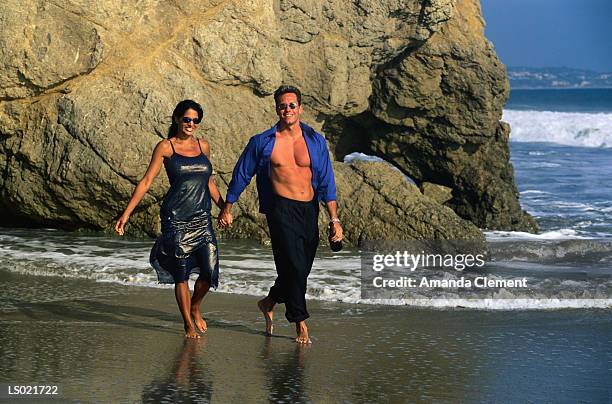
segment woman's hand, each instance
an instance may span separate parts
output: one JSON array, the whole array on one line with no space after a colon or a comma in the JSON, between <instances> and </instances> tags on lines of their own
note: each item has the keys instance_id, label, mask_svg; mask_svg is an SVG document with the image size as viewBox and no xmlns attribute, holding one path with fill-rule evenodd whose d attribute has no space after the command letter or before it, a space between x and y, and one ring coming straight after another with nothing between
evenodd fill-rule
<instances>
[{"instance_id":1,"label":"woman's hand","mask_svg":"<svg viewBox=\"0 0 612 404\"><path fill-rule=\"evenodd\" d=\"M231 210L232 204L227 202L224 205L224 206L219 215L218 219L221 229L225 229L228 227L230 227L233 221L233 217L231 213Z\"/></svg>"},{"instance_id":2,"label":"woman's hand","mask_svg":"<svg viewBox=\"0 0 612 404\"><path fill-rule=\"evenodd\" d=\"M129 216L125 215L122 215L118 220L115 226L115 230L118 235L123 236L124 234L124 227L128 220L129 220Z\"/></svg>"},{"instance_id":3,"label":"woman's hand","mask_svg":"<svg viewBox=\"0 0 612 404\"><path fill-rule=\"evenodd\" d=\"M222 211L218 218L219 223L221 228L224 229L230 227L233 221L233 217L232 217L231 213L227 212L226 210Z\"/></svg>"}]
</instances>

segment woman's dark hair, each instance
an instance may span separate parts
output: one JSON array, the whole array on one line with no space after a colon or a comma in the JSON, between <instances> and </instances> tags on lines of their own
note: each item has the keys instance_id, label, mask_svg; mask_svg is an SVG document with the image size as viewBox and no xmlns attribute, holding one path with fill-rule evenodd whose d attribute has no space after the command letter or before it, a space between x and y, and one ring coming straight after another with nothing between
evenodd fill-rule
<instances>
[{"instance_id":1,"label":"woman's dark hair","mask_svg":"<svg viewBox=\"0 0 612 404\"><path fill-rule=\"evenodd\" d=\"M299 105L301 105L301 94L300 90L296 87L287 85L281 85L274 93L275 104L279 105L278 104L279 99L282 95L287 93L291 93L295 94Z\"/></svg>"},{"instance_id":2,"label":"woman's dark hair","mask_svg":"<svg viewBox=\"0 0 612 404\"><path fill-rule=\"evenodd\" d=\"M180 118L184 115L187 110L192 109L196 111L200 120L202 119L203 115L203 110L201 106L196 102L192 100L183 100L177 104L173 112L172 117L172 122L168 130L167 138L169 139L173 137L177 134L179 128L176 120Z\"/></svg>"}]
</instances>

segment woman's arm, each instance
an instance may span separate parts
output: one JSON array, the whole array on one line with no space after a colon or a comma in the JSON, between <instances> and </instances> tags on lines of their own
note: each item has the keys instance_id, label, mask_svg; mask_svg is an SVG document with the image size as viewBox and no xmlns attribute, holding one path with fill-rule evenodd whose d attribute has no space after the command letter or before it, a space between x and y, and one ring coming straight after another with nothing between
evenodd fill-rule
<instances>
[{"instance_id":1,"label":"woman's arm","mask_svg":"<svg viewBox=\"0 0 612 404\"><path fill-rule=\"evenodd\" d=\"M168 145L166 140L163 140L158 143L153 152L152 157L146 172L136 187L126 208L116 224L115 231L120 235L124 235L124 227L133 211L149 189L153 181L160 171L164 155L168 153Z\"/></svg>"},{"instance_id":2,"label":"woman's arm","mask_svg":"<svg viewBox=\"0 0 612 404\"><path fill-rule=\"evenodd\" d=\"M218 189L215 180L212 174L209 179L208 185L211 196L211 198L216 205L221 209L223 209L225 203ZM210 159L210 147L209 143L205 140L199 140L201 143L202 149L206 156Z\"/></svg>"}]
</instances>

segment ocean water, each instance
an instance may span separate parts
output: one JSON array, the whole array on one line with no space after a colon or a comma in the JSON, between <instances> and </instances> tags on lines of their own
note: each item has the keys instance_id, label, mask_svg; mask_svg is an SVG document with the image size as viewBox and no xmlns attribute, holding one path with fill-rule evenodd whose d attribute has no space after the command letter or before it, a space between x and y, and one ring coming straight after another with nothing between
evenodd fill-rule
<instances>
[{"instance_id":1,"label":"ocean water","mask_svg":"<svg viewBox=\"0 0 612 404\"><path fill-rule=\"evenodd\" d=\"M612 89L589 89L585 90L575 89L573 90L513 90L503 112L503 120L511 124L511 141L514 147L517 143L550 143L558 145L573 146L581 148L612 148ZM520 172L522 166L514 166ZM576 150L567 150L570 154ZM542 158L544 163L548 162Z\"/></svg>"},{"instance_id":2,"label":"ocean water","mask_svg":"<svg viewBox=\"0 0 612 404\"><path fill-rule=\"evenodd\" d=\"M513 90L502 118L511 125L511 161L515 169L516 180L519 188L522 207L537 219L542 231L554 237L612 238L612 89L592 89L588 90Z\"/></svg>"},{"instance_id":3,"label":"ocean water","mask_svg":"<svg viewBox=\"0 0 612 404\"><path fill-rule=\"evenodd\" d=\"M541 296L510 288L488 298L475 298L459 291L417 297L407 294L385 299L363 299L361 293L361 258L358 249L348 248L338 254L320 247L309 280L307 297L316 300L355 303L449 308L458 307L510 310L576 308L612 308L612 90L524 90L512 92L502 118L511 124L511 160L514 167L523 209L535 217L541 228L540 234L494 231L485 233L494 258L480 272L468 273L468 276L486 275L491 278L524 278L549 294ZM153 288L170 287L157 284L155 274L147 262L152 240L132 240L96 235L77 235L56 230L0 229L1 271L40 276L91 279L101 283L144 286ZM270 248L256 242L226 241L220 245L221 273L219 292L260 296L266 294L275 276L274 263ZM440 273L443 278L456 279L464 274L451 271ZM11 299L0 296L0 308L11 309ZM350 156L346 161L363 158L368 156ZM49 297L31 296L36 299Z\"/></svg>"},{"instance_id":4,"label":"ocean water","mask_svg":"<svg viewBox=\"0 0 612 404\"><path fill-rule=\"evenodd\" d=\"M540 111L571 112L586 113L608 113L612 112L612 89L539 89L537 90L512 90L508 101L505 106L507 110Z\"/></svg>"}]
</instances>

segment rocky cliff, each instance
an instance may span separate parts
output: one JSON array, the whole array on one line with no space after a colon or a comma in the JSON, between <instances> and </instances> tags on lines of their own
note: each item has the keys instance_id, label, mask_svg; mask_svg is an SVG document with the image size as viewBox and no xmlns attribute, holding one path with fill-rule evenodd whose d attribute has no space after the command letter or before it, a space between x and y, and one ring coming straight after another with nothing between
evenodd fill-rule
<instances>
[{"instance_id":1,"label":"rocky cliff","mask_svg":"<svg viewBox=\"0 0 612 404\"><path fill-rule=\"evenodd\" d=\"M328 0L156 1L7 0L0 4L0 199L3 210L1 225L40 225L67 228L109 229L121 212L148 163L154 145L165 135L175 103L189 97L203 104L206 113L198 133L209 140L220 187L225 190L234 162L250 136L269 127L276 121L271 94L280 83L297 84L303 91L307 122L326 133L334 157L342 219L351 242L367 238L480 238L480 228L535 230L535 221L521 210L508 153L508 126L498 121L509 90L504 69L484 36L479 7L475 0L450 0L332 1ZM128 231L154 233L159 226L157 214L168 181L162 173L131 219ZM236 224L227 237L265 237L265 220L257 213L254 187L249 187L237 208ZM355 151L380 156L402 172L382 163L342 164L343 155ZM427 194L432 184L446 191L442 199ZM410 175L423 191L407 182L402 174Z\"/></svg>"}]
</instances>

